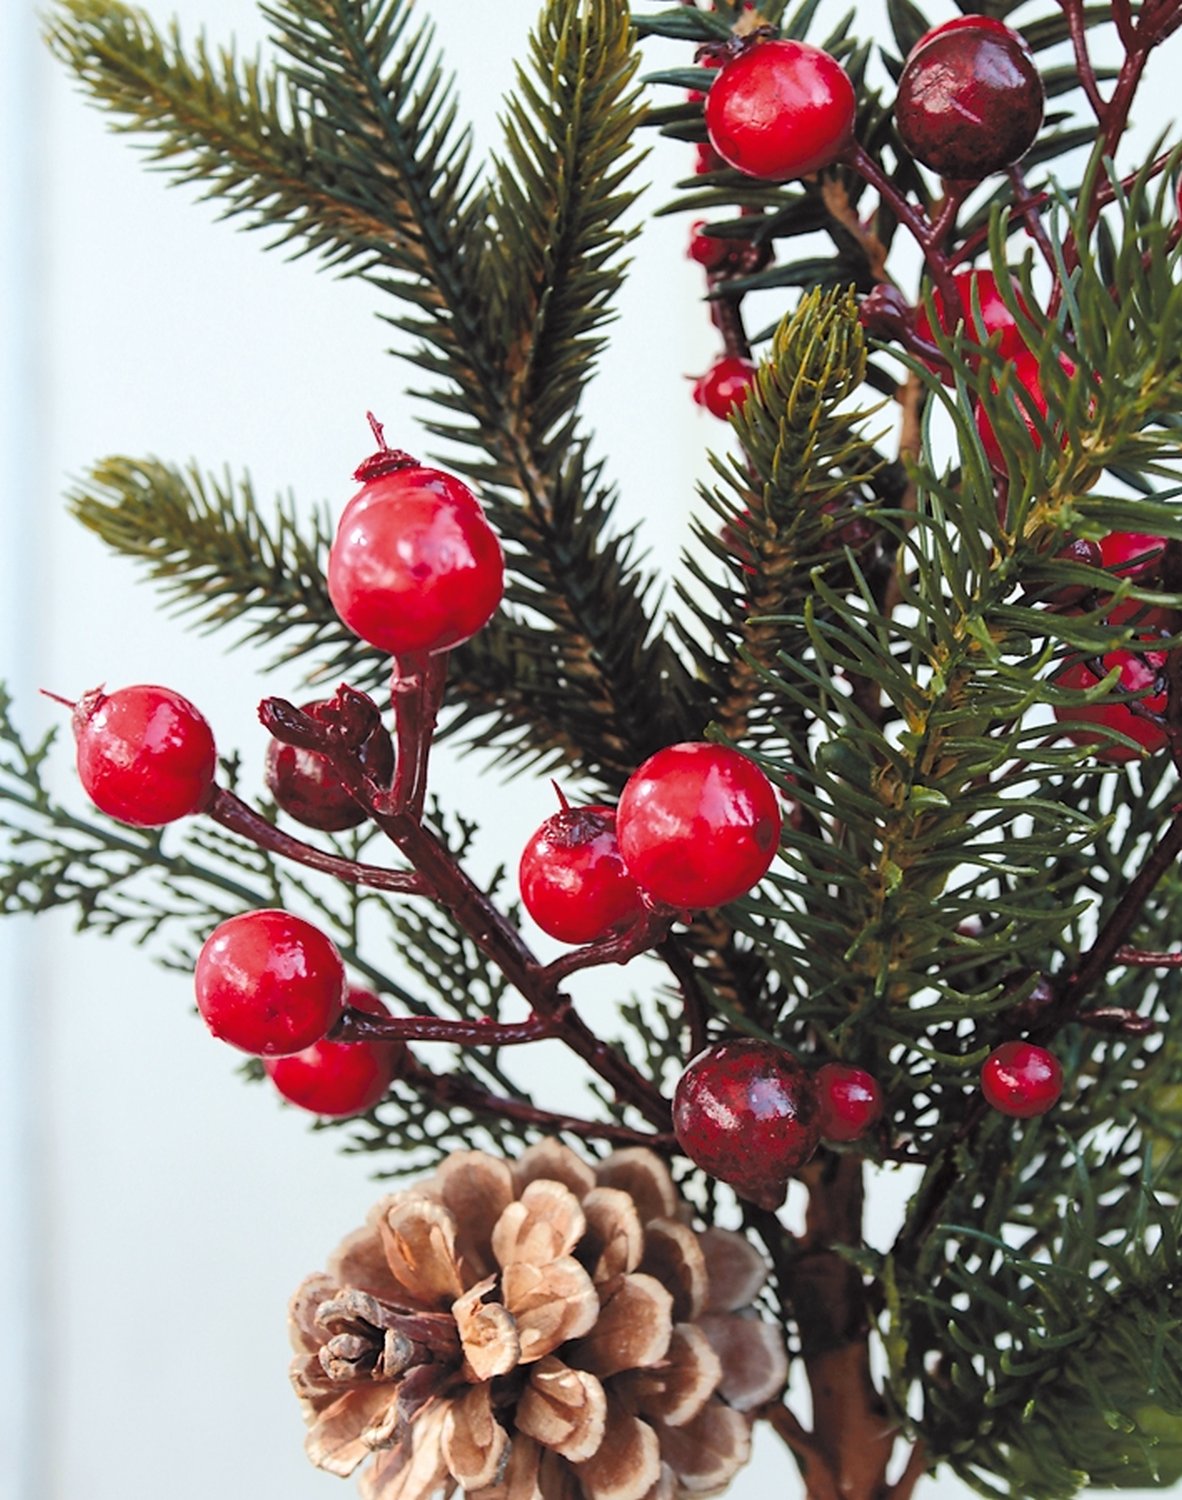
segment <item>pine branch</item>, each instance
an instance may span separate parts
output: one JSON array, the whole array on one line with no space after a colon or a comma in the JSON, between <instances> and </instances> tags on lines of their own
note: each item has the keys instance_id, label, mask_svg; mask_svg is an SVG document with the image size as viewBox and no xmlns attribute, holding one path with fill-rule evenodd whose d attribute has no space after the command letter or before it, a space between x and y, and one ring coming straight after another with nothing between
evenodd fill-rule
<instances>
[{"instance_id":1,"label":"pine branch","mask_svg":"<svg viewBox=\"0 0 1182 1500\"><path fill-rule=\"evenodd\" d=\"M725 736L735 739L766 734L776 703L764 676L781 651L791 649L785 639L784 617L796 612L812 589L814 573L848 572L842 539L854 526L873 527L873 509L862 504L880 462L870 443L858 434L870 412L850 410L850 403L866 377L866 350L851 294L815 291L782 321L753 390L733 422L745 457L713 464L726 487L703 492L714 518L713 532L700 521L695 524L697 542L725 566L730 577L720 584L694 557L685 561L691 576L708 591L705 600L678 589L708 641L704 647L683 629L699 670L715 693L714 718Z\"/></svg>"},{"instance_id":2,"label":"pine branch","mask_svg":"<svg viewBox=\"0 0 1182 1500\"><path fill-rule=\"evenodd\" d=\"M208 195L228 200L227 216L243 216L250 227L277 230L276 243L320 256L327 265L388 284L418 300L442 270L431 260L436 244L419 217L428 213L436 224L463 223L472 191L467 175L467 139L435 124L441 114L450 123L449 100L439 92L438 72L424 63L430 35L408 33L405 5L380 6L366 56L370 73L386 68L381 84L390 98L404 100L393 142L361 133L370 120L355 108L351 117L330 116L298 70L266 69L259 59L241 60L230 46L212 54L203 36L187 51L175 24L164 36L145 13L114 0L60 0L46 27L48 42L98 106L115 116L117 129L153 139L150 156L178 183L206 183Z\"/></svg>"}]
</instances>

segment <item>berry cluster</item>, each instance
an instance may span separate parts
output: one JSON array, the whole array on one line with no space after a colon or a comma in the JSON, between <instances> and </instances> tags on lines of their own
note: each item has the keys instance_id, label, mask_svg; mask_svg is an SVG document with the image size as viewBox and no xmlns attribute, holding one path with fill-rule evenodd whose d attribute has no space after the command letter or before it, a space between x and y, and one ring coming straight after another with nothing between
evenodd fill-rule
<instances>
[{"instance_id":1,"label":"berry cluster","mask_svg":"<svg viewBox=\"0 0 1182 1500\"><path fill-rule=\"evenodd\" d=\"M789 1179L808 1163L821 1143L845 1146L865 1139L884 1116L885 1100L879 1082L870 1072L843 1061L827 1061L811 1072L793 1052L769 1042L743 1039L719 1043L702 1052L681 1075L674 1096L674 1128L679 1146L695 1164L732 1187L739 1196L772 1211L782 1203ZM1052 1053L1030 1042L1010 1041L994 1049L980 1071L980 1089L985 1102L1001 1114L1024 1119L1043 1115L1059 1100L1063 1085L1062 1067Z\"/></svg>"}]
</instances>

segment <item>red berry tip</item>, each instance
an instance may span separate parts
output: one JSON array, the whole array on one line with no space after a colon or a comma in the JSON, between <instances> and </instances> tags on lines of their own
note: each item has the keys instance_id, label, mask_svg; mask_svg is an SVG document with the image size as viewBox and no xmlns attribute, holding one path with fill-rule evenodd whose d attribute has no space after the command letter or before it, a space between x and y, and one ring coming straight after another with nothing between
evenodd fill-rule
<instances>
[{"instance_id":1,"label":"red berry tip","mask_svg":"<svg viewBox=\"0 0 1182 1500\"><path fill-rule=\"evenodd\" d=\"M417 467L418 460L404 451L390 448L384 439L384 427L370 411L365 414L378 445L377 450L360 464L353 472L353 477L363 483L404 468Z\"/></svg>"}]
</instances>

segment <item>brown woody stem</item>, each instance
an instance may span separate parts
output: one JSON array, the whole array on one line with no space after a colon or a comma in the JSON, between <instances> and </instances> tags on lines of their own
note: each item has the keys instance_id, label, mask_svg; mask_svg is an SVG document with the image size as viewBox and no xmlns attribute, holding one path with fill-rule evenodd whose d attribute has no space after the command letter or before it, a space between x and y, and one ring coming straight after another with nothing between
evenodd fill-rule
<instances>
[{"instance_id":1,"label":"brown woody stem","mask_svg":"<svg viewBox=\"0 0 1182 1500\"><path fill-rule=\"evenodd\" d=\"M345 883L408 894L429 894L422 877L413 870L394 870L352 861L323 851L281 831L226 788L218 787L202 811L225 828L244 837L257 846L277 855L333 876Z\"/></svg>"},{"instance_id":2,"label":"brown woody stem","mask_svg":"<svg viewBox=\"0 0 1182 1500\"><path fill-rule=\"evenodd\" d=\"M330 1034L330 1039L339 1042L441 1042L464 1046L497 1047L529 1043L556 1035L550 1023L536 1016L520 1023L500 1023L481 1017L471 1021L431 1016L394 1017L377 1015L348 1007Z\"/></svg>"}]
</instances>

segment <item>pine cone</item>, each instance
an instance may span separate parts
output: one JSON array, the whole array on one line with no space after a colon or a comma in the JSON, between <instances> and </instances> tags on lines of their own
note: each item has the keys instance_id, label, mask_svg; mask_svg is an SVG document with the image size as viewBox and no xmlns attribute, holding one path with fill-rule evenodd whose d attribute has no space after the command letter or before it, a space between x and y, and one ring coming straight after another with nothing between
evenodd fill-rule
<instances>
[{"instance_id":1,"label":"pine cone","mask_svg":"<svg viewBox=\"0 0 1182 1500\"><path fill-rule=\"evenodd\" d=\"M477 1151L454 1153L427 1180L376 1205L365 1227L345 1238L325 1274L308 1278L291 1302L294 1383L310 1427L306 1446L313 1463L345 1476L373 1456L359 1483L364 1500L418 1500L461 1493L469 1500L669 1500L720 1493L750 1455L750 1410L777 1393L787 1376L781 1333L749 1308L767 1275L767 1264L741 1235L718 1229L695 1232L664 1164L650 1151L629 1148L591 1166L557 1141L543 1141L511 1164Z\"/></svg>"}]
</instances>

